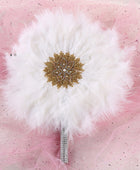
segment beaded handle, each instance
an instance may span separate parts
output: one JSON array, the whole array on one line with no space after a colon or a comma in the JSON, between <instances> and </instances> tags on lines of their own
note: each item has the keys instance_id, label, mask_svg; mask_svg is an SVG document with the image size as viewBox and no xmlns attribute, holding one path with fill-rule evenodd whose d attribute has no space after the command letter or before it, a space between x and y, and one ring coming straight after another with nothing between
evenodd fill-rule
<instances>
[{"instance_id":1,"label":"beaded handle","mask_svg":"<svg viewBox=\"0 0 140 170\"><path fill-rule=\"evenodd\" d=\"M65 127L64 129L61 125L61 133L60 146L61 144L60 149L60 158L62 162L67 163L68 163L68 135L65 131Z\"/></svg>"}]
</instances>

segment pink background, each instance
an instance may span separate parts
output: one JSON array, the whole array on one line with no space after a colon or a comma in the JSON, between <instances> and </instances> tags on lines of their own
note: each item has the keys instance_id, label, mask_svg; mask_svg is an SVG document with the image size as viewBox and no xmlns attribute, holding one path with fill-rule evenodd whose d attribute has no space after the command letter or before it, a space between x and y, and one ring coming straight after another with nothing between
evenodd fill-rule
<instances>
[{"instance_id":1,"label":"pink background","mask_svg":"<svg viewBox=\"0 0 140 170\"><path fill-rule=\"evenodd\" d=\"M106 120L100 120L97 124L97 129L91 135L86 137L84 136L74 137L74 141L70 145L70 149L69 153L70 159L69 165L65 166L59 162L59 133L57 132L46 136L42 134L38 134L37 131L30 131L29 127L23 122L17 122L11 118L9 118L9 112L3 102L3 97L1 92L0 101L0 170L40 170L53 170L57 169L80 170L140 170L140 101L140 23L140 8L138 4L133 2L127 5L123 5L115 3L111 4L106 1L96 4L91 1L71 1L67 0L63 1L57 0L35 0L37 1L29 0L2 0L0 3L0 80L4 79L6 77L6 73L4 63L4 52L11 52L12 45L16 42L20 33L26 25L30 24L34 18L34 14L40 13L44 8L56 8L60 6L70 11L75 11L78 6L93 20L99 20L102 22L102 26L106 29L115 25L120 35L120 44L122 47L126 45L130 46L136 44L137 50L134 56L134 62L133 66L135 83L130 96L130 103L126 104L125 111L114 117L107 118Z\"/></svg>"}]
</instances>

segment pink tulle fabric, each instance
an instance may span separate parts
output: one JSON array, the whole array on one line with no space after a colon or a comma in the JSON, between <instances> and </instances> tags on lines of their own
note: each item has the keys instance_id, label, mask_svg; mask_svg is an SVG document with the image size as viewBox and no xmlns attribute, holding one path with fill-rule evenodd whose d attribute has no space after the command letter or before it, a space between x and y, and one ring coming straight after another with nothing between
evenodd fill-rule
<instances>
[{"instance_id":1,"label":"pink tulle fabric","mask_svg":"<svg viewBox=\"0 0 140 170\"><path fill-rule=\"evenodd\" d=\"M93 1L83 1L77 0L73 1L49 0L21 0L11 1L0 1L0 80L6 79L6 75L4 57L5 52L11 52L12 45L16 42L20 33L26 25L30 24L34 18L34 14L37 14L47 8L52 9L60 7L65 8L66 10L74 12L78 8L87 14L93 21L97 20L101 21L103 28L112 28L114 25L120 34L120 44L122 47L135 45L137 49L134 55L133 72L134 81L135 81L129 100L130 102L126 104L124 112L120 113L115 117L111 117L105 120L101 120L96 124L97 129L89 136L75 136L69 147L69 164L65 165L59 160L60 144L59 132L53 132L49 134L40 134L37 130L32 132L25 122L19 122L10 117L10 114L3 101L2 91L0 91L0 170L88 170L136 170L140 169L140 149L139 145L140 139L140 91L140 8L138 4L134 3L130 3L125 5L104 1L96 3Z\"/></svg>"}]
</instances>

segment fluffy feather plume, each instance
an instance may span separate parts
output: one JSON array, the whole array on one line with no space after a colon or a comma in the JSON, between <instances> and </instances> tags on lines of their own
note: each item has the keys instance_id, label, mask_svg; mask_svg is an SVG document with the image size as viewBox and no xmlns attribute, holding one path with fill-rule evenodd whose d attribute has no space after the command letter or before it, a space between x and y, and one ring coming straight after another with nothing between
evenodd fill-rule
<instances>
[{"instance_id":1,"label":"fluffy feather plume","mask_svg":"<svg viewBox=\"0 0 140 170\"><path fill-rule=\"evenodd\" d=\"M75 15L66 13L60 10L55 12L47 11L36 17L37 21L31 24L31 26L25 29L19 38L18 44L13 47L13 51L16 55L6 55L6 60L8 72L9 73L6 81L4 84L4 91L6 100L9 106L15 113L16 119L25 119L32 128L36 128L41 126L47 130L51 127L55 129L60 128L60 123L64 126L69 134L73 135L74 133L85 134L89 133L96 121L101 117L102 117L117 113L121 108L121 104L125 101L133 82L131 75L131 60L128 56L131 49L121 49L119 45L117 32L113 29L103 30L99 23L92 23L83 13L78 13ZM80 59L80 61L83 65L82 77L74 85L67 88L62 87L58 88L50 82L46 81L48 77L44 76L45 63L49 61L49 57L54 57L54 54L60 54L60 52L67 53Z\"/></svg>"}]
</instances>

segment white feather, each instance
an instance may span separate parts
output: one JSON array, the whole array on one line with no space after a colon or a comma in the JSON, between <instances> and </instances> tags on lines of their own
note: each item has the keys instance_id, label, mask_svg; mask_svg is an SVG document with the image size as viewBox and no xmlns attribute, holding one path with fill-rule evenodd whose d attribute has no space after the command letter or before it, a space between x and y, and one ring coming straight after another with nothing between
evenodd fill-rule
<instances>
[{"instance_id":1,"label":"white feather","mask_svg":"<svg viewBox=\"0 0 140 170\"><path fill-rule=\"evenodd\" d=\"M132 49L124 48L126 49L120 49L119 44L118 35L114 27L113 29L103 30L98 22L93 24L83 13L78 13L75 15L66 13L61 10L55 12L47 11L37 17L37 22L32 23L32 25L24 30L19 39L18 44L13 47L13 52L14 50L17 56L12 56L6 55L6 61L9 74L4 86L5 97L9 106L15 113L16 119L25 119L32 128L36 128L42 126L47 129L50 127L59 128L61 123L71 135L75 134L73 133L85 134L89 133L92 127L97 120L102 117L117 113L121 108L122 103L126 100L129 91L133 84L133 81L131 75L131 60L128 56ZM79 84L76 84L72 87L56 89L58 88L56 86L52 86L51 82L48 83L43 70L45 66L44 63L51 57L53 57L54 53L59 53L60 51L67 52L74 55L79 58L84 65L83 67L85 71L82 74L82 79L80 79Z\"/></svg>"}]
</instances>

